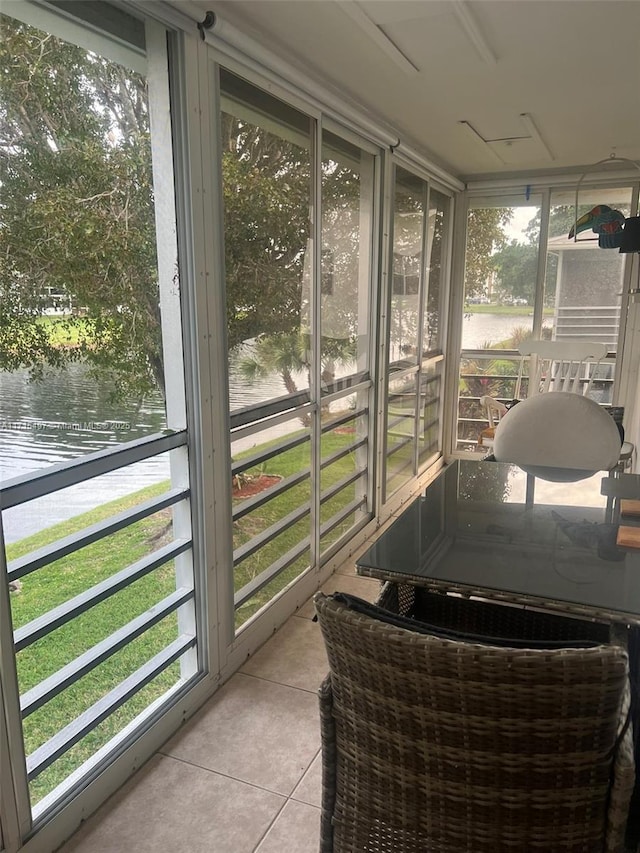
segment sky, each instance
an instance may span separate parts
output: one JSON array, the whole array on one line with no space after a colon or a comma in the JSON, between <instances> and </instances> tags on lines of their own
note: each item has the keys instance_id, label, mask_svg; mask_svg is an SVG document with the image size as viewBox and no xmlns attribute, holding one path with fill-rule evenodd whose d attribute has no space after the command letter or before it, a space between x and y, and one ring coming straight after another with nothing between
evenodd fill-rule
<instances>
[{"instance_id":1,"label":"sky","mask_svg":"<svg viewBox=\"0 0 640 853\"><path fill-rule=\"evenodd\" d=\"M529 222L533 219L537 211L537 206L531 206L529 207L517 207L513 208L513 214L511 223L504 229L509 239L516 239L520 242L527 242L525 230Z\"/></svg>"}]
</instances>

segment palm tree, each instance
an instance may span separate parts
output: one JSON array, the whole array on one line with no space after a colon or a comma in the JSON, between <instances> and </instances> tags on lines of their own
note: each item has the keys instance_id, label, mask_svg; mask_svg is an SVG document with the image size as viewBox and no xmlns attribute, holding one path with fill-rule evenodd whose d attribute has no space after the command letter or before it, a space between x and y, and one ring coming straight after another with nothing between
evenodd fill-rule
<instances>
[{"instance_id":1,"label":"palm tree","mask_svg":"<svg viewBox=\"0 0 640 853\"><path fill-rule=\"evenodd\" d=\"M311 352L309 335L299 332L260 335L256 340L253 355L244 357L240 362L239 367L244 378L251 382L255 382L275 373L280 376L288 394L295 394L298 390L294 374L302 372L309 374L311 367ZM348 365L355 360L355 341L345 339L323 338L321 346L322 360L321 376L323 383L329 384L334 381L336 364ZM309 418L305 415L301 419L305 426L309 426Z\"/></svg>"}]
</instances>

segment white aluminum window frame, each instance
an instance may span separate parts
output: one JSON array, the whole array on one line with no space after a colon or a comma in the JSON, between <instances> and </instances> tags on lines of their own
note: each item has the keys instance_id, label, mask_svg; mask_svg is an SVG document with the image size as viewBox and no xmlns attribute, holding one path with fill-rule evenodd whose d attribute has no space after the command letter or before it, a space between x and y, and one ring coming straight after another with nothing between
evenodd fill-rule
<instances>
[{"instance_id":1,"label":"white aluminum window frame","mask_svg":"<svg viewBox=\"0 0 640 853\"><path fill-rule=\"evenodd\" d=\"M200 606L181 622L180 630L194 631L199 623L200 661L193 655L182 675L191 681L171 703L161 699L147 708L144 731L129 725L121 732L119 752L101 771L81 780L77 773L70 777L70 796L42 810L35 821L32 816L25 768L8 590L5 583L0 594L0 791L5 853L40 851L56 848L77 826L85 814L93 810L126 779L137 766L154 752L190 713L194 712L216 685L202 672L217 645L209 640L217 635L205 618L207 609ZM162 227L163 239L158 241L159 276L165 284L161 299L163 306L163 347L167 364L182 363L174 354L182 350L183 329L175 329L175 319L181 315L176 275L176 245L173 213L156 202L156 222ZM14 5L27 8L28 14L16 16L42 29L48 21L54 34L136 69L141 63L132 60L128 48L114 50L112 40L58 16L31 3ZM173 159L170 155L171 121L167 89L155 88L149 104L153 140L154 182L159 174L166 185L172 183ZM187 357L186 398L184 377L167 370L168 422L176 430L186 429L185 402L194 418L198 414L193 386L200 380L193 358ZM150 55L149 69L140 69L148 74L167 75L167 38L170 30L154 21L146 21L147 49ZM199 442L192 436L188 461L185 446L172 451L171 476L184 487L188 487L190 468L195 482L200 479ZM186 157L182 157L177 187L181 186L184 203L178 214L181 235L184 242L186 212L193 194L201 190L189 185L192 177ZM186 92L191 87L184 85L182 98L174 95L173 114L185 117L184 138L200 141L200 122L186 121ZM194 523L194 532L199 535L194 579L197 589L202 588L207 549L202 534L206 526ZM180 270L183 292L195 277L192 258L184 258ZM184 530L192 524L187 505L175 523ZM194 515L198 514L202 489L197 486L190 498ZM180 77L198 76L185 60L179 62ZM178 576L192 575L191 559L177 568ZM187 50L180 50L180 37L174 36L174 54L193 55ZM4 546L0 555L0 572L6 573ZM189 328L188 312L185 306L182 326ZM94 756L97 761L110 750L106 747ZM2 8L10 15L15 10ZM80 790L75 783L82 781Z\"/></svg>"},{"instance_id":2,"label":"white aluminum window frame","mask_svg":"<svg viewBox=\"0 0 640 853\"><path fill-rule=\"evenodd\" d=\"M270 91L320 119L318 124L348 139L351 134L358 145L380 155L375 209L373 282L386 278L385 263L379 259L385 213L380 214L380 201L393 157L380 151L394 146L395 156L410 171L422 174L453 199L449 216L454 217L454 192L463 189L463 184L418 153L398 143L395 136L306 78L275 55L254 46L250 39L237 39L233 27L224 26L223 36L197 32L195 21L201 19L199 10L192 17L165 4L114 0L113 4L144 17L152 17L172 32L174 116L178 137L176 142L178 231L185 312L183 318L186 339L193 344L184 350L188 376L186 402L191 420L190 459L195 558L199 569L195 582L201 584L200 617L205 630L199 639L207 648L208 671L196 686L156 720L143 737L137 740L41 830L26 841L22 853L42 853L56 847L74 831L82 818L96 809L234 670L327 578L338 565L376 530L385 515L395 511L429 482L443 463L440 459L389 500L381 515L381 502L376 494L374 519L324 565L318 576L299 584L240 639L226 645L216 642L226 635L218 604L223 600L230 555L224 542L216 539L214 528L228 523L229 461L220 452L228 442L228 425L212 415L217 401L226 394L227 377L212 366L223 362L221 342L210 333L217 326L211 322L222 310L219 287L222 251L220 178L216 161L216 135L211 124L217 106L216 83L211 79L208 44L216 48L226 67L256 82L263 80ZM379 331L377 317L379 289L372 304L371 369L375 385L371 393L377 425L382 417ZM11 833L11 822L4 813L5 845ZM379 485L380 459L376 452L375 481Z\"/></svg>"},{"instance_id":3,"label":"white aluminum window frame","mask_svg":"<svg viewBox=\"0 0 640 853\"><path fill-rule=\"evenodd\" d=\"M380 151L361 137L330 120L325 124L324 116L301 98L292 98L286 87L276 86L262 75L233 60L213 47L209 47L207 119L210 143L219 158L216 118L220 109L224 109L224 98L219 91L217 68L222 67L240 76L250 84L282 100L314 122L315 129L310 136L311 149L313 228L309 241L314 246L311 276L315 301L311 308L311 319L314 331L314 367L308 392L300 392L300 406L281 416L285 420L304 410L315 419L320 406L343 395L342 390L324 398L320 396L321 381L319 352L320 338L318 329L320 292L313 284L320 274L321 218L321 169L322 134L325 129L375 156L373 185L372 239L369 281L371 306L375 305L375 293L380 170L379 165ZM233 579L229 572L231 543L223 547L226 555L221 557L216 574L219 592L218 613L223 647L226 641L226 652L221 648L221 674L224 678L282 622L313 593L338 563L336 555L347 545L330 549L319 562L320 529L318 523L321 497L318 488L314 488L311 503L311 569L302 573L287 589L280 593L257 615L235 632L233 604ZM209 271L221 300L216 310L209 313L210 328L215 329L214 336L220 343L225 341L226 328L220 326L220 318L225 318L224 303L224 235L218 235ZM374 411L371 404L375 388L375 313L372 309L369 313L369 378L366 383L369 390L369 412ZM320 442L316 425L310 439L311 482L319 483L320 457ZM373 484L373 442L369 444L369 513L374 517ZM214 186L211 196L217 198L216 209L223 203L220 169L213 174ZM231 471L232 464L227 432L227 444L219 446L217 454L218 462L227 461ZM217 482L216 491L218 500L230 506L231 502L226 483ZM223 362L218 351L215 364L226 365L226 350ZM228 399L228 390L225 386L223 399ZM230 523L225 529L232 530Z\"/></svg>"},{"instance_id":4,"label":"white aluminum window frame","mask_svg":"<svg viewBox=\"0 0 640 853\"><path fill-rule=\"evenodd\" d=\"M568 173L563 175L544 175L523 179L515 183L512 178L470 182L466 191L460 195L459 214L455 224L453 266L455 280L460 284L451 299L450 355L447 373L447 458L465 458L465 452L457 449L458 387L460 360L462 352L462 325L468 210L483 206L512 206L510 201L516 198L521 199L524 180L532 197L540 200L541 217L538 250L532 336L539 336L543 320L544 289L546 273L549 222L554 191L566 190L574 191L581 175ZM638 368L634 367L638 345L635 339L640 328L636 300L630 293L633 254L625 257L622 278L622 288L618 342L616 357L612 405L625 407L625 421L630 427L630 435L640 422L640 407L636 392ZM640 183L637 170L621 170L613 174L605 171L591 174L580 185L581 194L590 190L631 189L631 211L637 211L640 203Z\"/></svg>"},{"instance_id":5,"label":"white aluminum window frame","mask_svg":"<svg viewBox=\"0 0 640 853\"><path fill-rule=\"evenodd\" d=\"M455 200L450 189L434 180L428 174L405 157L394 153L386 158L384 209L384 230L388 237L383 246L383 255L379 314L381 318L378 372L378 417L377 426L379 438L377 450L379 476L377 484L378 512L392 512L414 493L416 479L431 478L445 462L447 448L446 441L447 432L446 411L444 406L440 407L439 445L438 452L420 464L420 442L416 431L419 427L419 406L417 400L414 423L415 441L413 451L413 468L408 481L389 493L387 489L387 421L389 380L413 375L419 378L423 372L436 364L442 364L441 397L445 392L448 361L446 356L448 342L451 257L451 244L454 220ZM423 181L425 207L422 228L422 242L420 274L418 343L420 348L424 333L423 320L427 302L428 275L427 262L430 251L428 217L431 189L435 189L449 199L449 220L446 237L446 249L441 282L440 304L442 312L441 346L426 356L417 358L415 365L394 373L389 372L389 358L391 310L391 300L393 293L393 232L396 171L398 167Z\"/></svg>"}]
</instances>

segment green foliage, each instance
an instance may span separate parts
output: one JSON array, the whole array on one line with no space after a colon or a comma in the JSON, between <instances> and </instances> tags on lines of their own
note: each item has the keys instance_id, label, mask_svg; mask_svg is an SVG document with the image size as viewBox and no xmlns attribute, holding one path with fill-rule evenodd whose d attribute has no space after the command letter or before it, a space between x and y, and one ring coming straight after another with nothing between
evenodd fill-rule
<instances>
[{"instance_id":1,"label":"green foliage","mask_svg":"<svg viewBox=\"0 0 640 853\"><path fill-rule=\"evenodd\" d=\"M506 237L503 229L509 223L512 214L510 208L473 208L469 210L467 222L467 237L465 271L465 293L467 297L483 293L486 283L493 271L492 254L506 245Z\"/></svg>"},{"instance_id":2,"label":"green foliage","mask_svg":"<svg viewBox=\"0 0 640 853\"><path fill-rule=\"evenodd\" d=\"M223 113L221 128L223 149L222 168L224 198L225 266L228 342L229 349L261 334L287 333L300 325L301 292L305 251L309 234L310 176L310 155L308 150L247 122Z\"/></svg>"},{"instance_id":3,"label":"green foliage","mask_svg":"<svg viewBox=\"0 0 640 853\"><path fill-rule=\"evenodd\" d=\"M255 343L253 354L242 359L239 366L244 378L251 382L255 382L274 373L281 375L287 393L292 394L298 390L293 373L308 371L310 367L311 342L307 334L293 332L288 334L261 335ZM322 338L322 379L326 382L333 382L335 363L348 364L356 358L356 342L342 339Z\"/></svg>"},{"instance_id":4,"label":"green foliage","mask_svg":"<svg viewBox=\"0 0 640 853\"><path fill-rule=\"evenodd\" d=\"M492 257L492 263L497 275L498 285L503 295L526 299L529 304L534 304L538 257L538 244L526 244L520 243L516 240L512 240Z\"/></svg>"},{"instance_id":5,"label":"green foliage","mask_svg":"<svg viewBox=\"0 0 640 853\"><path fill-rule=\"evenodd\" d=\"M12 621L15 629L39 617L161 546L171 527L170 510L163 510L57 561L23 578L20 591L11 594ZM174 564L170 561L128 588L105 600L17 654L16 659L20 692L24 693L173 591L176 586ZM87 707L96 701L178 636L176 615L172 614L146 633L26 718L24 724L25 746L28 754L52 737ZM49 792L155 699L177 682L179 673L175 664L59 759L30 785L32 801L36 801ZM166 491L167 483L159 483L39 532L7 547L7 557L14 560Z\"/></svg>"},{"instance_id":6,"label":"green foliage","mask_svg":"<svg viewBox=\"0 0 640 853\"><path fill-rule=\"evenodd\" d=\"M0 369L30 368L38 378L49 365L58 366L83 358L98 372L107 372L119 395L164 388L154 214L153 182L146 81L138 74L3 15L0 54L4 73L0 99L0 166L2 173L2 227L0 231ZM304 261L309 234L310 150L225 113L221 122L225 228L226 294L229 348L260 334L280 334L299 329ZM38 322L47 307L74 308L63 320L68 346L49 335L50 328Z\"/></svg>"},{"instance_id":7,"label":"green foliage","mask_svg":"<svg viewBox=\"0 0 640 853\"><path fill-rule=\"evenodd\" d=\"M84 357L96 370L107 370L120 393L142 393L156 386L163 390L149 129L145 80L134 72L3 16L0 58L4 73L0 99L0 168L2 172L2 225L0 239L0 367L10 370L24 364L40 375L44 367ZM75 306L75 314L64 319L75 345L62 348L48 337L46 327L35 322L55 301L58 293L62 303Z\"/></svg>"}]
</instances>

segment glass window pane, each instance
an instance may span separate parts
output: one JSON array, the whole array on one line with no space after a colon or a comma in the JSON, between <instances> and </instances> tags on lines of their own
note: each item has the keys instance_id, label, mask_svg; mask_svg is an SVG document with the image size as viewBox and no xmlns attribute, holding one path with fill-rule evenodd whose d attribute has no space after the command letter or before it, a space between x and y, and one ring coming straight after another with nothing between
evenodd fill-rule
<instances>
[{"instance_id":1,"label":"glass window pane","mask_svg":"<svg viewBox=\"0 0 640 853\"><path fill-rule=\"evenodd\" d=\"M462 351L460 364L457 449L477 450L477 441L481 431L488 426L485 412L479 401L484 394L507 401L513 398L519 362L500 356L500 350L517 349L521 341L532 336L540 231L540 198L532 195L528 200L505 196L497 199L475 199L468 213L465 264L465 302L462 323Z\"/></svg>"},{"instance_id":2,"label":"glass window pane","mask_svg":"<svg viewBox=\"0 0 640 853\"><path fill-rule=\"evenodd\" d=\"M422 346L423 354L440 349L442 329L441 322L444 294L444 266L447 262L450 222L450 199L439 191L431 189L429 197L427 283L426 308L423 320L423 341Z\"/></svg>"},{"instance_id":3,"label":"glass window pane","mask_svg":"<svg viewBox=\"0 0 640 853\"><path fill-rule=\"evenodd\" d=\"M368 503L368 479L367 470L369 450L369 418L366 409L369 392L364 391L342 399L339 408L331 417L337 424L332 428L331 421L325 423L321 441L321 468L320 477L321 499L321 552L324 552L342 538L356 524L369 518Z\"/></svg>"},{"instance_id":4,"label":"glass window pane","mask_svg":"<svg viewBox=\"0 0 640 853\"><path fill-rule=\"evenodd\" d=\"M58 370L47 371L46 381L32 381L26 367L0 374L0 481L30 473L50 465L71 460L80 455L100 450L161 431L167 427L164 397L158 390L147 393L141 400L132 397L113 399L113 383L96 379L90 366L85 362L77 362ZM62 501L55 497L41 498L25 512L26 508L7 511L5 518L5 536L11 541L87 510L126 492L126 484L121 477L114 493L112 483L102 493L91 481L80 485ZM147 478L136 481L140 488L146 484Z\"/></svg>"},{"instance_id":5,"label":"glass window pane","mask_svg":"<svg viewBox=\"0 0 640 853\"><path fill-rule=\"evenodd\" d=\"M484 454L488 452L486 447L481 448L477 446L481 431L488 427L487 413L479 401L482 396L490 396L506 402L514 400L520 363L520 357L502 357L494 350L487 350L485 355L476 353L462 354L460 361L459 381L457 449L469 450L473 451L478 450Z\"/></svg>"},{"instance_id":6,"label":"glass window pane","mask_svg":"<svg viewBox=\"0 0 640 853\"><path fill-rule=\"evenodd\" d=\"M401 366L408 363L418 363L418 333L420 326L420 283L423 265L424 230L426 185L424 181L400 168L396 168L394 206L391 305L390 309L389 358L390 365Z\"/></svg>"},{"instance_id":7,"label":"glass window pane","mask_svg":"<svg viewBox=\"0 0 640 853\"><path fill-rule=\"evenodd\" d=\"M419 402L418 439L419 464L422 468L441 451L441 425L440 421L441 413L442 371L444 361L437 362L424 364L421 373L421 390Z\"/></svg>"},{"instance_id":8,"label":"glass window pane","mask_svg":"<svg viewBox=\"0 0 640 853\"><path fill-rule=\"evenodd\" d=\"M520 341L532 335L540 224L540 208L533 198L529 204L514 204L509 197L491 204L475 202L468 214L465 266L465 310L462 335L462 349L488 349L517 348Z\"/></svg>"},{"instance_id":9,"label":"glass window pane","mask_svg":"<svg viewBox=\"0 0 640 853\"><path fill-rule=\"evenodd\" d=\"M252 432L250 436L232 438L231 448L233 464L233 508L234 590L236 594L236 628L242 625L309 566L311 487L311 448L308 416L301 414L275 426Z\"/></svg>"},{"instance_id":10,"label":"glass window pane","mask_svg":"<svg viewBox=\"0 0 640 853\"><path fill-rule=\"evenodd\" d=\"M603 205L627 217L631 215L631 188L614 188L580 189L577 214L575 208L575 192L559 191L552 192L545 284L545 323L546 335L557 340L585 340L606 343L611 351L617 351L623 281L624 258L615 247L611 249L599 247L600 236L592 228L605 230L609 219ZM576 221L586 215L589 220L579 225L575 239L568 236Z\"/></svg>"},{"instance_id":11,"label":"glass window pane","mask_svg":"<svg viewBox=\"0 0 640 853\"><path fill-rule=\"evenodd\" d=\"M0 481L166 428L164 362L161 337L159 282L154 214L154 192L146 79L142 74L3 15L2 28L5 73L0 97L4 137L13 140L4 150L2 177L2 227L0 231L0 400Z\"/></svg>"},{"instance_id":12,"label":"glass window pane","mask_svg":"<svg viewBox=\"0 0 640 853\"><path fill-rule=\"evenodd\" d=\"M277 99L226 71L221 70L222 110L220 120L221 125L225 244L225 275L231 411L247 407L259 401L308 389L311 348L309 338L309 284L311 277L310 204L310 119Z\"/></svg>"},{"instance_id":13,"label":"glass window pane","mask_svg":"<svg viewBox=\"0 0 640 853\"><path fill-rule=\"evenodd\" d=\"M329 132L324 132L322 158L322 228L320 325L321 329L322 388L325 392L336 378L369 371L370 286L371 271L374 170L374 157Z\"/></svg>"},{"instance_id":14,"label":"glass window pane","mask_svg":"<svg viewBox=\"0 0 640 853\"><path fill-rule=\"evenodd\" d=\"M122 730L196 672L190 509L186 498L176 503L170 493L177 482L189 487L186 447L93 477L86 455L185 424L179 285L177 281L171 131L166 121L151 129L157 111L168 111L168 80L145 75L146 57L136 53L136 70L3 15L1 113L5 138L13 140L4 150L0 246L0 444L0 482L27 475L24 502L3 512L19 685L24 711L23 733L30 770L30 794L36 817L61 796L71 771L88 772L94 762L115 752ZM65 464L85 478L76 485L30 500L55 462ZM120 706L117 691L128 680L130 700ZM154 184L154 167L163 169L163 180ZM65 728L73 722L84 737ZM91 718L80 727L79 714ZM42 682L54 678L55 690Z\"/></svg>"},{"instance_id":15,"label":"glass window pane","mask_svg":"<svg viewBox=\"0 0 640 853\"><path fill-rule=\"evenodd\" d=\"M389 378L387 404L386 429L386 497L390 495L413 476L415 466L416 426L418 398L416 391L417 370L401 374L392 374Z\"/></svg>"}]
</instances>

